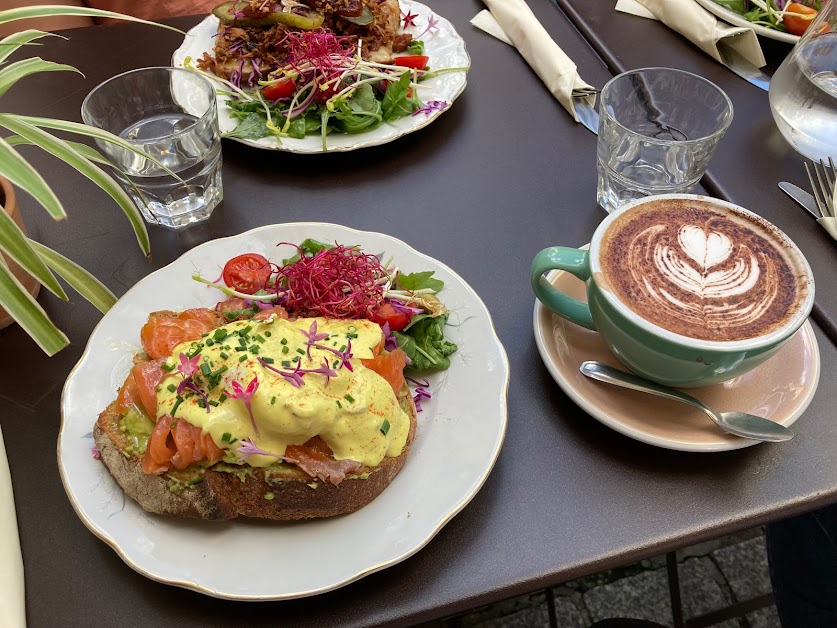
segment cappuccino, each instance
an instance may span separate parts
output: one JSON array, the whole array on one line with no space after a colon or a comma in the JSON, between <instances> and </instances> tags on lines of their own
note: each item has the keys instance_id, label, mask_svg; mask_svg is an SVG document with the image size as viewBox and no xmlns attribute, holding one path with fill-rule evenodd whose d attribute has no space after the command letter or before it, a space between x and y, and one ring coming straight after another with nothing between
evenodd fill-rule
<instances>
[{"instance_id":1,"label":"cappuccino","mask_svg":"<svg viewBox=\"0 0 837 628\"><path fill-rule=\"evenodd\" d=\"M758 217L728 209L699 198L686 199L667 199L645 203L613 221L601 240L599 258L603 276L600 284L643 319L668 331L695 339L713 341L736 341L764 336L785 326L806 302L810 288L806 272L797 260L797 254L779 231Z\"/></svg>"}]
</instances>

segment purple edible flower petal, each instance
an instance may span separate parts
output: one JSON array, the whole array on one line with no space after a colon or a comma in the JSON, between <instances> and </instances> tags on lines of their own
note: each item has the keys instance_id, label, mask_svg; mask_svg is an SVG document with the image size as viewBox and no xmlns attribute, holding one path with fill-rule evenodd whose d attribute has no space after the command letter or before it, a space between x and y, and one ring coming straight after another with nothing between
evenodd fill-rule
<instances>
[{"instance_id":1,"label":"purple edible flower petal","mask_svg":"<svg viewBox=\"0 0 837 628\"><path fill-rule=\"evenodd\" d=\"M412 115L415 116L421 113L428 115L436 111L440 111L444 109L448 105L447 101L441 100L433 100L428 102L423 106L414 112Z\"/></svg>"},{"instance_id":2,"label":"purple edible flower petal","mask_svg":"<svg viewBox=\"0 0 837 628\"><path fill-rule=\"evenodd\" d=\"M315 319L311 324L308 332L301 330L300 331L307 339L307 357L311 359L310 349L313 344L321 340L328 338L329 334L327 333L317 334L317 322Z\"/></svg>"},{"instance_id":3,"label":"purple edible flower petal","mask_svg":"<svg viewBox=\"0 0 837 628\"><path fill-rule=\"evenodd\" d=\"M285 458L279 455L262 449L255 445L251 439L244 439L236 450L240 457L239 457L238 462L243 462L246 457L253 455L261 455L273 457L279 460L284 460Z\"/></svg>"},{"instance_id":4,"label":"purple edible flower petal","mask_svg":"<svg viewBox=\"0 0 837 628\"><path fill-rule=\"evenodd\" d=\"M334 377L338 377L338 373L329 366L328 360L324 358L323 366L317 369L311 369L304 372L310 373L323 374L326 378L326 387L330 381L330 378Z\"/></svg>"},{"instance_id":5,"label":"purple edible flower petal","mask_svg":"<svg viewBox=\"0 0 837 628\"><path fill-rule=\"evenodd\" d=\"M385 350L389 351L393 351L398 347L396 338L392 333L388 322L382 326L382 331L384 335L384 346Z\"/></svg>"},{"instance_id":6,"label":"purple edible flower petal","mask_svg":"<svg viewBox=\"0 0 837 628\"><path fill-rule=\"evenodd\" d=\"M180 353L179 360L180 358L180 363L177 367L177 371L182 374L184 378L191 378L199 369L200 353L190 359L185 353Z\"/></svg>"},{"instance_id":7,"label":"purple edible flower petal","mask_svg":"<svg viewBox=\"0 0 837 628\"><path fill-rule=\"evenodd\" d=\"M259 436L259 430L254 418L251 405L253 396L259 385L258 379L255 375L245 390L238 381L232 381L230 386L234 389L232 393L226 392L227 396L239 400L243 402L248 412L254 432Z\"/></svg>"},{"instance_id":8,"label":"purple edible flower petal","mask_svg":"<svg viewBox=\"0 0 837 628\"><path fill-rule=\"evenodd\" d=\"M101 458L101 453L100 449L96 446L94 446L90 448L91 454L94 460L100 460Z\"/></svg>"},{"instance_id":9,"label":"purple edible flower petal","mask_svg":"<svg viewBox=\"0 0 837 628\"><path fill-rule=\"evenodd\" d=\"M438 31L438 27L439 19L435 14L431 14L428 18L427 28L414 38L419 39L428 33L432 34Z\"/></svg>"},{"instance_id":10,"label":"purple edible flower petal","mask_svg":"<svg viewBox=\"0 0 837 628\"><path fill-rule=\"evenodd\" d=\"M404 30L405 29L412 26L417 26L415 19L420 16L417 14L413 14L409 9L406 14L402 12L401 18Z\"/></svg>"},{"instance_id":11,"label":"purple edible flower petal","mask_svg":"<svg viewBox=\"0 0 837 628\"><path fill-rule=\"evenodd\" d=\"M190 376L180 382L176 390L177 395L182 395L185 390L190 390L199 396L203 399L206 411L210 413L210 406L208 398L204 392L195 384L195 383Z\"/></svg>"}]
</instances>

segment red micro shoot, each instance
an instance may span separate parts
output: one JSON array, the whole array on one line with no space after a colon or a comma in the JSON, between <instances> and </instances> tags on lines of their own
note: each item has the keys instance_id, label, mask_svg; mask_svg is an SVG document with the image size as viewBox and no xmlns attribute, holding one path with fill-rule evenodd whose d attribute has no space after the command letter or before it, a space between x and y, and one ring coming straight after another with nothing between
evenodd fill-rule
<instances>
[{"instance_id":1,"label":"red micro shoot","mask_svg":"<svg viewBox=\"0 0 837 628\"><path fill-rule=\"evenodd\" d=\"M383 301L383 286L377 282L387 273L376 256L363 253L356 247L348 247L337 244L333 248L325 249L310 258L303 255L297 260L280 268L277 275L278 283L285 292L284 307L298 316L321 316L337 319L358 319L369 318L380 306Z\"/></svg>"},{"instance_id":2,"label":"red micro shoot","mask_svg":"<svg viewBox=\"0 0 837 628\"><path fill-rule=\"evenodd\" d=\"M288 65L309 80L314 73L319 85L324 85L338 78L348 69L353 67L357 46L355 38L347 36L339 36L323 28L307 31L289 31L279 45L284 47L288 56Z\"/></svg>"}]
</instances>

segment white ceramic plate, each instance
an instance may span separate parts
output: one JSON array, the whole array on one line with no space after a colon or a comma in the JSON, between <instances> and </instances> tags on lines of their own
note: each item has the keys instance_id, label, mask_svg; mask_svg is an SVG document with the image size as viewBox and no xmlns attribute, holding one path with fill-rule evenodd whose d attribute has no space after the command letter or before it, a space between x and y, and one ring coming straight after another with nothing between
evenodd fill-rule
<instances>
[{"instance_id":1,"label":"white ceramic plate","mask_svg":"<svg viewBox=\"0 0 837 628\"><path fill-rule=\"evenodd\" d=\"M651 445L675 450L705 453L738 449L754 445L760 442L724 433L702 412L681 403L591 380L578 371L584 360L597 360L626 371L598 334L562 319L536 300L534 311L534 334L541 358L555 381L572 400L595 419L626 436ZM737 410L765 417L788 427L802 415L816 392L820 373L820 359L817 341L810 323L806 322L794 336L773 356L750 372L720 384L685 390L712 408L721 411ZM554 271L547 276L553 284L571 297L586 302L585 284L567 272Z\"/></svg>"},{"instance_id":2,"label":"white ceramic plate","mask_svg":"<svg viewBox=\"0 0 837 628\"><path fill-rule=\"evenodd\" d=\"M725 7L718 4L712 0L696 0L699 4L724 21L736 26L751 28L757 35L784 42L794 44L801 38L799 36L784 32L777 31L748 21L744 17Z\"/></svg>"},{"instance_id":3,"label":"white ceramic plate","mask_svg":"<svg viewBox=\"0 0 837 628\"><path fill-rule=\"evenodd\" d=\"M71 503L86 526L115 550L125 562L148 578L196 590L217 597L244 600L276 600L307 596L337 588L407 558L426 545L437 532L473 498L486 479L501 449L507 421L506 401L509 370L507 356L495 332L488 311L476 293L453 270L392 237L324 223L295 223L262 227L243 234L205 243L137 283L108 313L96 327L81 358L67 380L62 397L62 424L58 444L59 471ZM417 434L403 470L375 501L355 513L330 519L287 524L241 519L225 522L191 521L148 514L124 494L102 464L91 457L92 429L99 412L113 400L139 346L139 330L151 311L213 305L222 294L190 279L195 269L214 280L226 260L244 252L257 252L278 261L291 247L275 248L278 242L300 242L306 238L361 245L365 251L391 256L405 272L433 270L446 284L439 296L452 312L446 335L459 346L449 370L429 376L432 397L418 416Z\"/></svg>"},{"instance_id":4,"label":"white ceramic plate","mask_svg":"<svg viewBox=\"0 0 837 628\"><path fill-rule=\"evenodd\" d=\"M401 118L392 123L385 123L377 128L361 134L343 134L333 133L327 136L327 152L351 151L355 149L387 143L428 125L452 105L453 101L462 93L466 84L466 71L447 73L422 82L418 95L424 103L439 101L446 103L441 109ZM410 12L417 15L415 25L401 30L419 37L425 44L425 54L429 56L432 69L470 67L470 59L466 51L464 42L449 21L437 15L425 5L411 0L400 0L402 13ZM182 44L173 54L172 66L183 67L187 56L194 61L202 57L204 52L212 53L215 35L218 28L218 19L211 15L188 32ZM280 141L273 137L254 140L231 138L254 147L298 153L323 153L321 135L311 135L302 139L284 138ZM219 125L222 133L232 131L238 122L229 114L225 96L218 96ZM439 21L431 32L423 33L431 16Z\"/></svg>"}]
</instances>

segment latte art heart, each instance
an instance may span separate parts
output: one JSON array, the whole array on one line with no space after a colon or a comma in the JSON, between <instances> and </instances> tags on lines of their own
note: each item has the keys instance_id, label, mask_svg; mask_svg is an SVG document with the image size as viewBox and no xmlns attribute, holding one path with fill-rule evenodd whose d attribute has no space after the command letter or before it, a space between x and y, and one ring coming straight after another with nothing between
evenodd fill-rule
<instances>
[{"instance_id":1,"label":"latte art heart","mask_svg":"<svg viewBox=\"0 0 837 628\"><path fill-rule=\"evenodd\" d=\"M766 232L736 215L729 215L707 205L705 209L699 205L675 214L668 208L649 203L650 209L632 212L613 223L602 242L601 262L608 284L621 301L648 321L681 335L708 340L737 340L765 334L783 324L799 301L796 276L787 258Z\"/></svg>"}]
</instances>

